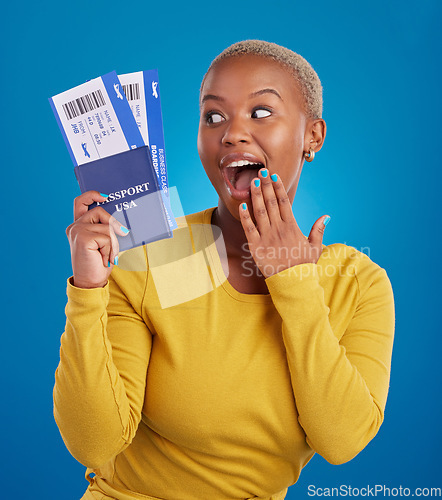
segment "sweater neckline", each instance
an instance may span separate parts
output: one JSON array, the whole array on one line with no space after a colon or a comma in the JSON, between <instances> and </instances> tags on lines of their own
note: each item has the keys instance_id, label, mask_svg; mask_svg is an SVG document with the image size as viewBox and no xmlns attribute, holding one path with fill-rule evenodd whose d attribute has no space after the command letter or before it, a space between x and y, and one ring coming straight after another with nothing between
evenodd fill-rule
<instances>
[{"instance_id":1,"label":"sweater neckline","mask_svg":"<svg viewBox=\"0 0 442 500\"><path fill-rule=\"evenodd\" d=\"M227 277L224 272L216 245L212 229L212 214L216 207L212 207L204 210L203 219L203 225L205 238L207 246L208 255L211 267L215 273L218 281L224 290L226 292L234 299L242 302L259 303L272 303L271 294L248 294L240 292L233 287L229 282Z\"/></svg>"}]
</instances>

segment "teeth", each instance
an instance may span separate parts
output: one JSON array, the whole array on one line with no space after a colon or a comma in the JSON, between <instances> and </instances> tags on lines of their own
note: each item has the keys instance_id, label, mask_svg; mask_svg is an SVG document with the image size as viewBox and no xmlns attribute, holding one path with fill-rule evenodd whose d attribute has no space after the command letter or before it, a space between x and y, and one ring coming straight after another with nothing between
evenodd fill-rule
<instances>
[{"instance_id":1,"label":"teeth","mask_svg":"<svg viewBox=\"0 0 442 500\"><path fill-rule=\"evenodd\" d=\"M235 161L227 165L227 168L234 167L240 167L248 165L258 165L258 163L256 162L250 162L247 160L241 160L237 162Z\"/></svg>"}]
</instances>

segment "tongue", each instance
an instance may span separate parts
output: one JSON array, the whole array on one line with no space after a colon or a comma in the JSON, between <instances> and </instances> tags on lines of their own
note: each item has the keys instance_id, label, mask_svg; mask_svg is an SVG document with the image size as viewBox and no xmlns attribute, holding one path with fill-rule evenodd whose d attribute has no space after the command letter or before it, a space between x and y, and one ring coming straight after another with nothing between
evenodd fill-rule
<instances>
[{"instance_id":1,"label":"tongue","mask_svg":"<svg viewBox=\"0 0 442 500\"><path fill-rule=\"evenodd\" d=\"M236 183L235 188L240 191L245 190L250 188L250 185L253 178L257 177L257 171L254 169L245 169L238 173L236 177Z\"/></svg>"}]
</instances>

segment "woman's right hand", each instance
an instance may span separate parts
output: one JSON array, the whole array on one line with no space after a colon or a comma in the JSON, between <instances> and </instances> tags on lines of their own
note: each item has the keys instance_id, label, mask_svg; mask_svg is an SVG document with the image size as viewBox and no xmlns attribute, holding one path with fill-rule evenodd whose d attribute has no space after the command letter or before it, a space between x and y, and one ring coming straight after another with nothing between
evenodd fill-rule
<instances>
[{"instance_id":1,"label":"woman's right hand","mask_svg":"<svg viewBox=\"0 0 442 500\"><path fill-rule=\"evenodd\" d=\"M70 244L74 286L81 288L95 288L105 286L119 252L119 246L116 235L125 236L130 232L105 210L100 205L88 211L88 206L95 202L102 202L107 199L97 191L87 191L74 199L74 222L65 230Z\"/></svg>"}]
</instances>

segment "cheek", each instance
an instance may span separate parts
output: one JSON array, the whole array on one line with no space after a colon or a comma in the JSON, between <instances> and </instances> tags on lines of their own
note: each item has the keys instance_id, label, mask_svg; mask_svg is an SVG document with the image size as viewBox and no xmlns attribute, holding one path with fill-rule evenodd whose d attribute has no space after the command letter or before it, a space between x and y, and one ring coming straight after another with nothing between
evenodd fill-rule
<instances>
[{"instance_id":1,"label":"cheek","mask_svg":"<svg viewBox=\"0 0 442 500\"><path fill-rule=\"evenodd\" d=\"M200 158L203 153L204 148L204 144L203 133L200 126L198 131L197 142L197 147Z\"/></svg>"},{"instance_id":2,"label":"cheek","mask_svg":"<svg viewBox=\"0 0 442 500\"><path fill-rule=\"evenodd\" d=\"M213 143L210 136L204 128L200 127L198 132L197 145L199 155L201 160L203 164L208 161L209 161L214 152Z\"/></svg>"},{"instance_id":3,"label":"cheek","mask_svg":"<svg viewBox=\"0 0 442 500\"><path fill-rule=\"evenodd\" d=\"M218 170L215 165L216 163L216 149L214 146L214 141L210 137L206 130L200 128L199 133L198 131L197 146L200 160L207 175L212 184L216 181L216 171Z\"/></svg>"},{"instance_id":4,"label":"cheek","mask_svg":"<svg viewBox=\"0 0 442 500\"><path fill-rule=\"evenodd\" d=\"M291 200L293 199L296 192L300 174L302 161L304 140L302 135L297 127L290 126L286 125L272 131L272 133L267 135L266 142L272 154L269 155L272 167L280 176Z\"/></svg>"},{"instance_id":5,"label":"cheek","mask_svg":"<svg viewBox=\"0 0 442 500\"><path fill-rule=\"evenodd\" d=\"M276 160L281 166L294 167L299 166L303 152L303 138L298 130L288 127L279 127L266 136L265 140L267 145L267 150L271 152L271 159Z\"/></svg>"}]
</instances>

